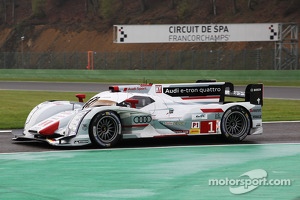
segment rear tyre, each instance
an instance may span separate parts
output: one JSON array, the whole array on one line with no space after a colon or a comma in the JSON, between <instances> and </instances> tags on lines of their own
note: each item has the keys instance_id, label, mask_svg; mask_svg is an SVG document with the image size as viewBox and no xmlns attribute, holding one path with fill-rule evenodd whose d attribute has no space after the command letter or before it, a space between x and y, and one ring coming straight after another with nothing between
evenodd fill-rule
<instances>
[{"instance_id":1,"label":"rear tyre","mask_svg":"<svg viewBox=\"0 0 300 200\"><path fill-rule=\"evenodd\" d=\"M105 111L103 112L97 113L91 121L89 131L89 135L92 142L98 146L107 148L116 145L119 141L121 137L121 123L119 117L114 112L110 111Z\"/></svg>"},{"instance_id":2,"label":"rear tyre","mask_svg":"<svg viewBox=\"0 0 300 200\"><path fill-rule=\"evenodd\" d=\"M221 122L221 130L222 134L226 139L227 140L233 142L242 141L250 132L251 126L251 122L250 117L246 109L240 106L235 106L231 107L227 110L226 111L222 117Z\"/></svg>"}]
</instances>

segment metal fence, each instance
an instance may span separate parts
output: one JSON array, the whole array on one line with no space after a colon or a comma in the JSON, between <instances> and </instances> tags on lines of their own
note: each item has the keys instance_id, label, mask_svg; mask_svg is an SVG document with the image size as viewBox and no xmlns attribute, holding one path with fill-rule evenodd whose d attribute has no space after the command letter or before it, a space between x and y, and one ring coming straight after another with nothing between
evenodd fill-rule
<instances>
[{"instance_id":1,"label":"metal fence","mask_svg":"<svg viewBox=\"0 0 300 200\"><path fill-rule=\"evenodd\" d=\"M190 70L275 70L274 59L274 49L263 50L259 49L257 50L244 50L240 51L226 50L194 51L158 51L122 52L94 52L93 56L94 70L123 70L125 69L156 70L162 69L167 70L177 70L181 69ZM88 56L87 58L87 52L60 53L48 52L40 53L28 52L0 52L0 69L86 69Z\"/></svg>"}]
</instances>

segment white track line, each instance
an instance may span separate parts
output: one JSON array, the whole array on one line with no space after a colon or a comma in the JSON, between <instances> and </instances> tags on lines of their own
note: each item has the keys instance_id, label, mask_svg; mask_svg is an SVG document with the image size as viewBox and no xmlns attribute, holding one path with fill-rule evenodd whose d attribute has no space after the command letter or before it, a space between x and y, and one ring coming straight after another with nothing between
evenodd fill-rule
<instances>
[{"instance_id":1,"label":"white track line","mask_svg":"<svg viewBox=\"0 0 300 200\"><path fill-rule=\"evenodd\" d=\"M12 130L0 130L0 133L12 133Z\"/></svg>"}]
</instances>

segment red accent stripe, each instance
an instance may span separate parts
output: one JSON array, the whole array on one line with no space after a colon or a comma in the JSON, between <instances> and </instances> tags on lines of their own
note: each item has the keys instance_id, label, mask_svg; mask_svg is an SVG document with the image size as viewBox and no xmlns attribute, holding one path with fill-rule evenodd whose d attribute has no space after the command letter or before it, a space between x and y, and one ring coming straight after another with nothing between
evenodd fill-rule
<instances>
[{"instance_id":1,"label":"red accent stripe","mask_svg":"<svg viewBox=\"0 0 300 200\"><path fill-rule=\"evenodd\" d=\"M182 97L183 100L187 100L198 99L218 99L221 97L219 96L192 96L188 97Z\"/></svg>"},{"instance_id":2,"label":"red accent stripe","mask_svg":"<svg viewBox=\"0 0 300 200\"><path fill-rule=\"evenodd\" d=\"M40 134L43 135L52 135L54 134L54 130L55 131L58 129L59 125L59 121L57 121L55 122L39 131Z\"/></svg>"},{"instance_id":3,"label":"red accent stripe","mask_svg":"<svg viewBox=\"0 0 300 200\"><path fill-rule=\"evenodd\" d=\"M136 125L132 125L122 126L125 128L140 127L145 127L149 125L150 124L134 124Z\"/></svg>"},{"instance_id":4,"label":"red accent stripe","mask_svg":"<svg viewBox=\"0 0 300 200\"><path fill-rule=\"evenodd\" d=\"M166 134L168 135L164 135L152 136L155 138L168 137L181 136L189 136L186 134Z\"/></svg>"},{"instance_id":5,"label":"red accent stripe","mask_svg":"<svg viewBox=\"0 0 300 200\"><path fill-rule=\"evenodd\" d=\"M222 112L224 111L220 108L213 108L209 109L202 109L200 110L204 113L217 113Z\"/></svg>"}]
</instances>

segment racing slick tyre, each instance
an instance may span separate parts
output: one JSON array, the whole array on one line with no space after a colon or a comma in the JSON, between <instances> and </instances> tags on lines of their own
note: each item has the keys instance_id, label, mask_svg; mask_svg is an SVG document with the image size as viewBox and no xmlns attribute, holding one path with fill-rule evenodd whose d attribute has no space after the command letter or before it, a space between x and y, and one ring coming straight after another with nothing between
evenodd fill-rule
<instances>
[{"instance_id":1,"label":"racing slick tyre","mask_svg":"<svg viewBox=\"0 0 300 200\"><path fill-rule=\"evenodd\" d=\"M100 147L106 147L106 148L114 146L120 140L121 136L121 123L119 117L114 112L110 111L103 111L105 112L100 112L95 115L91 121L89 131L89 136L93 144L94 144Z\"/></svg>"},{"instance_id":2,"label":"racing slick tyre","mask_svg":"<svg viewBox=\"0 0 300 200\"><path fill-rule=\"evenodd\" d=\"M242 141L250 132L251 126L251 122L250 117L246 109L240 106L234 106L232 107L231 107L227 110L226 111L222 117L221 122L221 130L222 134L228 141L233 142Z\"/></svg>"}]
</instances>

